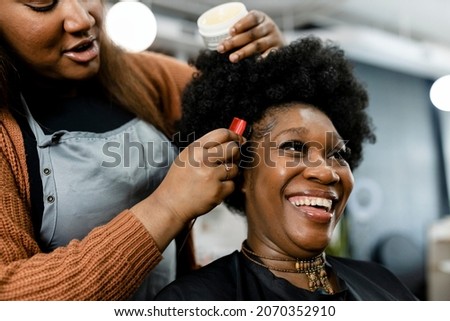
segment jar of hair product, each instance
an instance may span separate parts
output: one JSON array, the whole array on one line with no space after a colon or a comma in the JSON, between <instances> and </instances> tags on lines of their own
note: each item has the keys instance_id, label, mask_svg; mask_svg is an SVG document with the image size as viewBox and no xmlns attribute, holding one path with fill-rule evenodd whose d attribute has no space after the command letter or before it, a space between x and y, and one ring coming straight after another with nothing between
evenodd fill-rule
<instances>
[{"instance_id":1,"label":"jar of hair product","mask_svg":"<svg viewBox=\"0 0 450 321\"><path fill-rule=\"evenodd\" d=\"M231 2L219 5L210 9L205 12L198 18L197 23L199 32L202 37L207 48L211 50L216 50L217 46L225 39L230 36L229 31L232 26L238 21L245 16L248 12L244 4L240 2Z\"/></svg>"}]
</instances>

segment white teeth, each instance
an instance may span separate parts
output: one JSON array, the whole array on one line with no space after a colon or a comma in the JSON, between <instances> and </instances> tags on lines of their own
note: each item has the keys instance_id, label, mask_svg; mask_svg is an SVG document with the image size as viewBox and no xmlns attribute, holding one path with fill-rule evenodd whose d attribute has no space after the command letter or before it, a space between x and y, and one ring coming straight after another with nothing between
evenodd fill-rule
<instances>
[{"instance_id":1,"label":"white teeth","mask_svg":"<svg viewBox=\"0 0 450 321\"><path fill-rule=\"evenodd\" d=\"M320 198L301 198L303 199L298 199L292 202L291 203L295 206L305 206L303 205L310 206L318 206L325 207L327 211L330 211L332 206L332 201L328 199Z\"/></svg>"}]
</instances>

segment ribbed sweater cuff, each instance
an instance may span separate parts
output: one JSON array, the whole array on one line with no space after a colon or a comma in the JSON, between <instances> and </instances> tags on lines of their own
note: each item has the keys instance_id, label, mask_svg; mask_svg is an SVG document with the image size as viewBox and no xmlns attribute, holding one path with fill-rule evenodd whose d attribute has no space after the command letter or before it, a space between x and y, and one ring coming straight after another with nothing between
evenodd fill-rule
<instances>
[{"instance_id":1,"label":"ribbed sweater cuff","mask_svg":"<svg viewBox=\"0 0 450 321\"><path fill-rule=\"evenodd\" d=\"M122 254L122 258L127 258L127 260L131 265L135 267L137 274L142 270L148 270L149 268L154 266L162 260L162 255L152 237L142 224L131 211L125 210L112 220L108 225L109 237L108 236L109 247Z\"/></svg>"}]
</instances>

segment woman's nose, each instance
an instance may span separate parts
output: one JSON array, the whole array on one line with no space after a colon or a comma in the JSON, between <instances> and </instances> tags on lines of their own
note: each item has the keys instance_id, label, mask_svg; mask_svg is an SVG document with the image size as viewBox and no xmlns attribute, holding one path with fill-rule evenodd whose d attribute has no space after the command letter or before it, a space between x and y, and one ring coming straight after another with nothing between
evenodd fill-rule
<instances>
[{"instance_id":1,"label":"woman's nose","mask_svg":"<svg viewBox=\"0 0 450 321\"><path fill-rule=\"evenodd\" d=\"M304 164L305 168L303 171L303 176L308 179L317 181L325 185L334 184L340 181L340 178L335 168L334 167L333 162L322 155L318 153L311 153L307 159Z\"/></svg>"},{"instance_id":2,"label":"woman's nose","mask_svg":"<svg viewBox=\"0 0 450 321\"><path fill-rule=\"evenodd\" d=\"M64 28L66 32L73 33L80 33L88 31L94 26L96 22L94 17L90 12L90 1L94 1L94 0L85 1L81 0L68 0L64 5L65 14L64 23ZM95 0L96 1L100 0Z\"/></svg>"}]
</instances>

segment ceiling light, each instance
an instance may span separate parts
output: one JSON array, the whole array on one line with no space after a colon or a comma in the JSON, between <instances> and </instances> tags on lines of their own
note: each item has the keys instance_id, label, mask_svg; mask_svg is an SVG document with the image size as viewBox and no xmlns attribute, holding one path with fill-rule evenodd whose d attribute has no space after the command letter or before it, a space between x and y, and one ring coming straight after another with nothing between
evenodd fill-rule
<instances>
[{"instance_id":1,"label":"ceiling light","mask_svg":"<svg viewBox=\"0 0 450 321\"><path fill-rule=\"evenodd\" d=\"M430 92L430 97L431 101L435 107L444 111L450 111L450 74L445 76L441 77L436 80L431 87Z\"/></svg>"},{"instance_id":2,"label":"ceiling light","mask_svg":"<svg viewBox=\"0 0 450 321\"><path fill-rule=\"evenodd\" d=\"M113 42L127 51L138 52L148 49L155 39L157 31L157 25L155 17L151 10L144 4L136 0L121 0L112 6L108 11L106 15L105 25L106 31Z\"/></svg>"}]
</instances>

